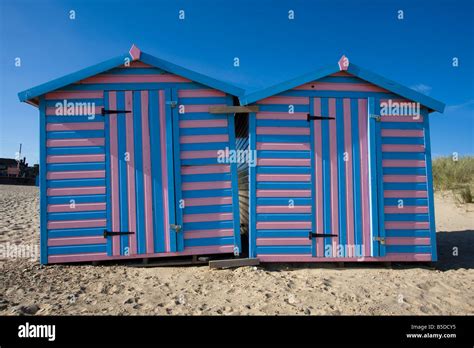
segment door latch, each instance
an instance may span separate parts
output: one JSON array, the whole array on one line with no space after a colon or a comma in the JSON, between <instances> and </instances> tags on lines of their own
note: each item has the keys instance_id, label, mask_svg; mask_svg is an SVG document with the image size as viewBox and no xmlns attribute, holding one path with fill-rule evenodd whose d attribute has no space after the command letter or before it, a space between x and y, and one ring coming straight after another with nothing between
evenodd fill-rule
<instances>
[{"instance_id":1,"label":"door latch","mask_svg":"<svg viewBox=\"0 0 474 348\"><path fill-rule=\"evenodd\" d=\"M307 121L309 122L311 120L330 120L335 119L335 117L325 116L316 116L308 114L307 115Z\"/></svg>"},{"instance_id":2,"label":"door latch","mask_svg":"<svg viewBox=\"0 0 474 348\"><path fill-rule=\"evenodd\" d=\"M114 114L127 113L131 113L131 111L129 110L111 110L103 108L101 110L101 115L104 116L108 114Z\"/></svg>"},{"instance_id":3,"label":"door latch","mask_svg":"<svg viewBox=\"0 0 474 348\"><path fill-rule=\"evenodd\" d=\"M170 228L174 230L175 230L176 233L179 233L181 231L182 227L181 225L174 224L170 224Z\"/></svg>"},{"instance_id":4,"label":"door latch","mask_svg":"<svg viewBox=\"0 0 474 348\"><path fill-rule=\"evenodd\" d=\"M103 233L104 238L108 238L106 237L111 236L126 235L133 234L136 232L127 232L129 231L123 232L115 232L104 230L104 235Z\"/></svg>"},{"instance_id":5,"label":"door latch","mask_svg":"<svg viewBox=\"0 0 474 348\"><path fill-rule=\"evenodd\" d=\"M385 238L383 237L373 237L373 240L376 241L380 242L381 244L385 244L386 242Z\"/></svg>"}]
</instances>

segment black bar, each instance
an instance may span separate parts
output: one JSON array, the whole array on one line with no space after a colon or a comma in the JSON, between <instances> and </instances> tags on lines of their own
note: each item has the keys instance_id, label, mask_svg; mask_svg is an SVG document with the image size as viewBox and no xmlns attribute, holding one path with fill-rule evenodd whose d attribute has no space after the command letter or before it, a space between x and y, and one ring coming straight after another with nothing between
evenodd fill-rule
<instances>
[{"instance_id":1,"label":"black bar","mask_svg":"<svg viewBox=\"0 0 474 348\"><path fill-rule=\"evenodd\" d=\"M316 238L323 238L336 237L339 235L335 234L326 234L322 233L324 234L312 233L310 231L309 235L309 239Z\"/></svg>"},{"instance_id":2,"label":"black bar","mask_svg":"<svg viewBox=\"0 0 474 348\"><path fill-rule=\"evenodd\" d=\"M122 235L134 234L136 232L116 232L106 231L105 229L104 234L104 238L107 238L107 236L111 236Z\"/></svg>"},{"instance_id":3,"label":"black bar","mask_svg":"<svg viewBox=\"0 0 474 348\"><path fill-rule=\"evenodd\" d=\"M107 114L112 114L127 113L131 113L131 111L127 110L110 110L103 108L102 108L101 112L102 116L105 116Z\"/></svg>"},{"instance_id":4,"label":"black bar","mask_svg":"<svg viewBox=\"0 0 474 348\"><path fill-rule=\"evenodd\" d=\"M311 120L330 120L335 119L335 117L323 116L316 116L308 114L307 115L307 121L309 122Z\"/></svg>"}]
</instances>

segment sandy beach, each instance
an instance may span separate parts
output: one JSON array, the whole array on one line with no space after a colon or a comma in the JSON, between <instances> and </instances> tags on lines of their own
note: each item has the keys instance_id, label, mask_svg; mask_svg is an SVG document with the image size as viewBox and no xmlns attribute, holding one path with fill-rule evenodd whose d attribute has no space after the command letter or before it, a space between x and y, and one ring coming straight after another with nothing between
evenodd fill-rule
<instances>
[{"instance_id":1,"label":"sandy beach","mask_svg":"<svg viewBox=\"0 0 474 348\"><path fill-rule=\"evenodd\" d=\"M347 265L343 268L320 264L283 264L222 270L211 270L206 266L138 268L127 265L64 265L40 266L38 260L8 257L0 260L0 315L69 315L73 314L152 315L340 315L360 314L364 315L419 314L445 315L458 314L474 314L474 204L457 205L451 195L436 195L436 217L439 261L431 266L419 264L392 264L392 269L380 265ZM0 244L16 244L34 250L39 243L39 196L37 187L0 185Z\"/></svg>"}]
</instances>

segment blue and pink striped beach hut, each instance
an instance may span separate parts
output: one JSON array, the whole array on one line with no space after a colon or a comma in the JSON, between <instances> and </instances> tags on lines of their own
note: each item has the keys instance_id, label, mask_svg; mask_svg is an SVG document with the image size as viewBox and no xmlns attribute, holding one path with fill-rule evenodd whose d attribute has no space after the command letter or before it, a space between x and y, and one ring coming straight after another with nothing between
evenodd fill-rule
<instances>
[{"instance_id":1,"label":"blue and pink striped beach hut","mask_svg":"<svg viewBox=\"0 0 474 348\"><path fill-rule=\"evenodd\" d=\"M239 89L147 54L133 45L129 53L20 93L20 100L38 106L40 113L40 185L41 263L52 263L228 253L237 254L241 253L237 176L236 164L219 162L216 153L218 149L235 149L234 117L230 114L209 114L209 108L233 105L233 96L243 92Z\"/></svg>"},{"instance_id":2,"label":"blue and pink striped beach hut","mask_svg":"<svg viewBox=\"0 0 474 348\"><path fill-rule=\"evenodd\" d=\"M249 222L249 255L263 262L290 261L318 262L333 261L433 261L437 260L428 114L433 111L443 112L443 104L413 90L402 86L352 64L343 56L339 63L240 98L241 105L256 105L259 111L249 114L249 149L256 151L256 165L249 167L249 198L246 202Z\"/></svg>"},{"instance_id":3,"label":"blue and pink striped beach hut","mask_svg":"<svg viewBox=\"0 0 474 348\"><path fill-rule=\"evenodd\" d=\"M132 46L129 53L20 93L20 100L38 106L40 113L40 157L41 263L54 263L230 253L236 255L242 254L241 232L248 241L248 256L264 262L387 261L433 261L437 259L428 113L445 109L440 102L352 64L344 55L338 63L273 86L248 93L242 89L149 55ZM244 155L245 161L240 161L235 153Z\"/></svg>"}]
</instances>

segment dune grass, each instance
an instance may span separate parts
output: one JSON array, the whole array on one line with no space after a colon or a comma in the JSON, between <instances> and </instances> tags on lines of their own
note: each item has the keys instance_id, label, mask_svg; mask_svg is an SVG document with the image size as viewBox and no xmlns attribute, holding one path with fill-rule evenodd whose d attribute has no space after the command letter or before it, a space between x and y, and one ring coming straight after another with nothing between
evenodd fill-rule
<instances>
[{"instance_id":1,"label":"dune grass","mask_svg":"<svg viewBox=\"0 0 474 348\"><path fill-rule=\"evenodd\" d=\"M474 156L465 156L457 159L457 161L450 157L439 157L434 159L432 164L433 172L433 183L435 191L440 191L449 190L453 192L457 200L461 203L473 203L474 185Z\"/></svg>"}]
</instances>

